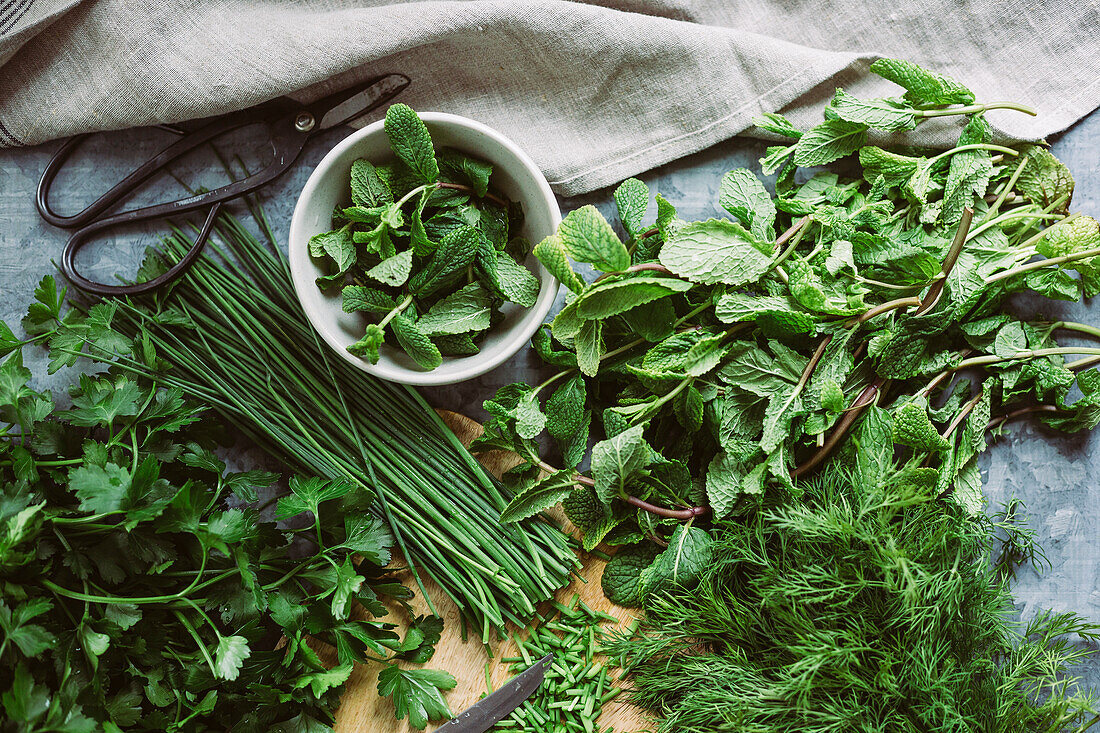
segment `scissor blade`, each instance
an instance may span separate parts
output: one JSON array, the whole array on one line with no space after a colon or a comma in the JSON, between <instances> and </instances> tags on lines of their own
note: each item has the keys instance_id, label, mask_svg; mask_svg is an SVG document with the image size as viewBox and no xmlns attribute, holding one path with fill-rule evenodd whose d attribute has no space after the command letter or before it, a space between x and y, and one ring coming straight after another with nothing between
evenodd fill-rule
<instances>
[{"instance_id":1,"label":"scissor blade","mask_svg":"<svg viewBox=\"0 0 1100 733\"><path fill-rule=\"evenodd\" d=\"M508 681L505 685L437 729L437 733L484 733L518 707L538 689L544 680L545 672L552 660L552 655L547 655L522 673Z\"/></svg>"},{"instance_id":2,"label":"scissor blade","mask_svg":"<svg viewBox=\"0 0 1100 733\"><path fill-rule=\"evenodd\" d=\"M411 82L407 76L394 73L377 78L326 97L310 106L317 109L317 115L321 120L319 128L323 130L349 123L399 95Z\"/></svg>"}]
</instances>

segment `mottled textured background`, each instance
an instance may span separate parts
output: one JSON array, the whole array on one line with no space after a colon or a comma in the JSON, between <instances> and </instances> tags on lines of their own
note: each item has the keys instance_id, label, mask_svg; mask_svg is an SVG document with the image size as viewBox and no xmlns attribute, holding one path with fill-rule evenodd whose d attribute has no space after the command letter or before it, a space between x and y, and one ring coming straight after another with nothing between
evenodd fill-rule
<instances>
[{"instance_id":1,"label":"mottled textured background","mask_svg":"<svg viewBox=\"0 0 1100 733\"><path fill-rule=\"evenodd\" d=\"M1073 610L1100 623L1100 433L1066 437L1020 422L983 457L987 496L995 507L1014 496L1022 499L1051 565L1044 573L1023 569L1015 585L1018 609L1025 619L1040 609ZM34 148L0 151L0 317L16 330L40 276L54 270L52 260L58 256L67 235L41 222L33 205L34 190L55 143ZM735 166L755 169L764 145L756 141L736 139L640 176L647 184L677 206L680 217L690 220L716 215L717 185L722 174ZM72 212L92 199L162 144L168 133L157 131L131 131L94 138L81 150L57 185L55 199L63 212ZM1054 153L1070 167L1078 181L1073 210L1100 217L1100 115L1098 111L1055 141ZM423 390L431 403L482 419L481 401L502 384L535 376L538 361L527 349L491 373L465 384ZM264 192L262 199L277 234L283 242L297 193L315 163L345 132L335 130L312 142L294 169ZM88 271L104 276L114 272L132 273L145 245L156 242L156 232L134 231L108 239L80 259ZM1100 324L1100 306L1043 302L1018 304L1023 311L1045 308L1045 314ZM186 161L174 171L189 184L216 184L219 178L208 178L211 160ZM612 217L609 189L585 197L561 201L563 211L590 202ZM1100 655L1080 671L1091 686L1100 692ZM147 200L182 190L170 180L151 186ZM28 365L38 374L45 375L45 360L42 352L28 352ZM59 390L73 376L71 371L37 383Z\"/></svg>"}]
</instances>

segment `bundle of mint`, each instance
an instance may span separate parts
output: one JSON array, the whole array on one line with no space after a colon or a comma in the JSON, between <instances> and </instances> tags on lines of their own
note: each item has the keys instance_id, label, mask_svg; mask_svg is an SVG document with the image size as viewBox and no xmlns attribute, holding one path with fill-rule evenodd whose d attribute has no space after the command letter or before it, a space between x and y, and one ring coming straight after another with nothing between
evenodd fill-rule
<instances>
[{"instance_id":1,"label":"bundle of mint","mask_svg":"<svg viewBox=\"0 0 1100 733\"><path fill-rule=\"evenodd\" d=\"M1060 673L1078 654L1058 638L1065 631L1096 632L1074 616L1040 616L1017 660L1011 627L1002 618L1011 596L981 561L995 531L985 517L978 458L991 431L1026 413L1061 431L1092 429L1100 420L1099 347L1059 346L1055 333L1100 337L1091 325L1016 316L1005 307L1009 295L1024 291L1071 302L1100 292L1100 224L1069 212L1073 176L1043 145L994 145L984 113L993 108L1029 109L1014 104L981 104L959 83L902 61L880 60L872 69L904 88L903 97L863 100L838 90L820 124L805 132L772 113L759 126L791 142L769 148L760 164L776 177L774 197L750 170L732 170L722 180L719 203L728 217L688 223L658 194L655 220L647 219L650 191L638 180L625 181L614 193L625 241L592 206L571 212L534 253L574 294L532 345L554 372L538 385L509 384L484 404L492 417L474 449L512 449L526 460L508 475L516 494L501 519L517 521L561 502L590 549L600 542L622 547L604 574L604 588L615 602L648 607L648 640L624 639L619 651L640 677L638 700L666 715L667 730L836 730L841 728L906 730L1007 729L984 725L1000 716L1033 731L1077 719L1078 703ZM868 144L868 130L908 131L930 117L961 116L961 133L956 147L942 152ZM831 164L858 155L856 175L799 169ZM602 274L590 283L578 276L570 261L587 262ZM556 456L539 454L542 433L554 439ZM701 683L729 677L728 687Z\"/></svg>"}]
</instances>

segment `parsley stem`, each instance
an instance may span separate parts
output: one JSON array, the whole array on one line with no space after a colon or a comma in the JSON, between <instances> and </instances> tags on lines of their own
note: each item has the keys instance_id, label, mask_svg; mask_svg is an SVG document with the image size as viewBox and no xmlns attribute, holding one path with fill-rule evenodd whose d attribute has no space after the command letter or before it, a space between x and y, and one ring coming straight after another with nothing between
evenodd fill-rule
<instances>
[{"instance_id":1,"label":"parsley stem","mask_svg":"<svg viewBox=\"0 0 1100 733\"><path fill-rule=\"evenodd\" d=\"M1012 102L998 102L986 104L974 104L966 106L945 109L919 110L914 111L915 117L926 118L983 113L990 110L1003 109L1018 111L1033 116L1037 116L1037 111L1029 106Z\"/></svg>"},{"instance_id":2,"label":"parsley stem","mask_svg":"<svg viewBox=\"0 0 1100 733\"><path fill-rule=\"evenodd\" d=\"M93 603L112 605L164 603L181 599L189 593L206 587L238 573L236 569L223 571L216 576L204 582L198 582L202 574L197 575L194 582L185 590L175 594L159 596L141 597L101 596L82 593L63 588L47 579L41 581L45 586L60 595L76 600ZM203 560L203 567L206 559L205 554Z\"/></svg>"},{"instance_id":3,"label":"parsley stem","mask_svg":"<svg viewBox=\"0 0 1100 733\"><path fill-rule=\"evenodd\" d=\"M217 673L214 661L211 657L205 644L192 625L181 611L173 609L173 613L195 641L198 648L208 665L213 676L217 678Z\"/></svg>"}]
</instances>

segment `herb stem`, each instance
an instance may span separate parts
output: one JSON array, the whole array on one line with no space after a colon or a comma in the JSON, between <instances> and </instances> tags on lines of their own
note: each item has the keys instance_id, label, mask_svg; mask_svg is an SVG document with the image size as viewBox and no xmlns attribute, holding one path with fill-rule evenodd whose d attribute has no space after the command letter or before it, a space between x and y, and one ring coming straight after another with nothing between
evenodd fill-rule
<instances>
[{"instance_id":1,"label":"herb stem","mask_svg":"<svg viewBox=\"0 0 1100 733\"><path fill-rule=\"evenodd\" d=\"M628 273L634 273L646 271L656 272L670 276L677 277L674 273L666 267L657 262L647 262L632 265L622 271L603 273L592 282L597 283L613 275Z\"/></svg>"},{"instance_id":2,"label":"herb stem","mask_svg":"<svg viewBox=\"0 0 1100 733\"><path fill-rule=\"evenodd\" d=\"M801 237L799 233L812 219L812 215L805 215L793 224L786 230L778 236L774 243L774 249L778 250L786 244L793 236L797 234Z\"/></svg>"},{"instance_id":3,"label":"herb stem","mask_svg":"<svg viewBox=\"0 0 1100 733\"><path fill-rule=\"evenodd\" d=\"M944 158L960 152L964 152L972 150L984 150L995 151L1014 156L1020 154L1016 150L999 145L975 143L956 147L943 152L928 159L923 166L928 166Z\"/></svg>"},{"instance_id":4,"label":"herb stem","mask_svg":"<svg viewBox=\"0 0 1100 733\"><path fill-rule=\"evenodd\" d=\"M1012 420L1025 415L1040 412L1057 412L1060 410L1054 405L1044 404L1023 407L1010 412L1003 415L992 418L986 426L986 430L988 430Z\"/></svg>"},{"instance_id":5,"label":"herb stem","mask_svg":"<svg viewBox=\"0 0 1100 733\"><path fill-rule=\"evenodd\" d=\"M1000 225L1012 220L1019 219L1041 219L1046 220L1063 218L1062 216L1054 214L1048 214L1033 210L1024 210L1025 206L1020 208L1014 209L993 219L987 220L973 230L967 238L967 241L975 238L986 230L996 225Z\"/></svg>"},{"instance_id":6,"label":"herb stem","mask_svg":"<svg viewBox=\"0 0 1100 733\"><path fill-rule=\"evenodd\" d=\"M967 402L954 417L945 430L942 436L946 441L949 438L961 423L972 411L983 397L983 393L979 392L976 396Z\"/></svg>"},{"instance_id":7,"label":"herb stem","mask_svg":"<svg viewBox=\"0 0 1100 733\"><path fill-rule=\"evenodd\" d=\"M1100 348L1092 347L1053 347L1044 349L1028 350L1021 350L1010 356L1004 357L993 355L986 355L963 360L949 370L956 371L975 366L984 366L1008 361L1023 360L1046 356L1068 354L1079 354L1100 355Z\"/></svg>"},{"instance_id":8,"label":"herb stem","mask_svg":"<svg viewBox=\"0 0 1100 733\"><path fill-rule=\"evenodd\" d=\"M866 322L878 316L895 309L911 307L919 307L922 300L918 297L912 297L900 298L883 303L870 309L848 323L849 328Z\"/></svg>"},{"instance_id":9,"label":"herb stem","mask_svg":"<svg viewBox=\"0 0 1100 733\"><path fill-rule=\"evenodd\" d=\"M1051 324L1050 328L1053 330L1068 330L1083 333L1092 336L1096 338L1100 338L1100 328L1081 323L1075 322L1059 321Z\"/></svg>"},{"instance_id":10,"label":"herb stem","mask_svg":"<svg viewBox=\"0 0 1100 733\"><path fill-rule=\"evenodd\" d=\"M379 328L384 328L391 320L405 310L412 302L413 296L410 294L405 297L400 303L383 318L378 324Z\"/></svg>"},{"instance_id":11,"label":"herb stem","mask_svg":"<svg viewBox=\"0 0 1100 733\"><path fill-rule=\"evenodd\" d=\"M987 284L999 281L1011 277L1047 267L1093 257L1100 256L1100 247L1051 258L1042 259L999 272L986 279Z\"/></svg>"},{"instance_id":12,"label":"herb stem","mask_svg":"<svg viewBox=\"0 0 1100 733\"><path fill-rule=\"evenodd\" d=\"M468 185L439 181L434 184L437 188L441 188L462 191L470 194L476 196L476 192ZM506 209L508 208L508 202L502 198L488 191L484 197L479 197L491 202L500 207Z\"/></svg>"},{"instance_id":13,"label":"herb stem","mask_svg":"<svg viewBox=\"0 0 1100 733\"><path fill-rule=\"evenodd\" d=\"M652 504L634 496L626 496L625 501L631 505L655 515L667 518L671 518L683 520L689 520L707 513L711 510L709 506L698 506L679 510L662 507Z\"/></svg>"},{"instance_id":14,"label":"herb stem","mask_svg":"<svg viewBox=\"0 0 1100 733\"><path fill-rule=\"evenodd\" d=\"M889 381L880 377L865 387L856 398L850 408L838 422L836 426L824 443L807 461L791 470L791 478L797 478L811 471L824 461L838 444L865 409L875 402L880 392Z\"/></svg>"},{"instance_id":15,"label":"herb stem","mask_svg":"<svg viewBox=\"0 0 1100 733\"><path fill-rule=\"evenodd\" d=\"M973 208L965 207L962 213L956 234L941 267L941 277L932 283L916 311L915 315L919 316L933 309L939 301L948 278L954 267L968 238L968 234L973 218Z\"/></svg>"},{"instance_id":16,"label":"herb stem","mask_svg":"<svg viewBox=\"0 0 1100 733\"><path fill-rule=\"evenodd\" d=\"M791 238L789 244L773 262L770 269L775 269L779 268L781 264L793 254L808 228L805 226L800 226L796 235ZM799 221L804 221L809 217L804 217Z\"/></svg>"},{"instance_id":17,"label":"herb stem","mask_svg":"<svg viewBox=\"0 0 1100 733\"><path fill-rule=\"evenodd\" d=\"M1029 106L1012 102L996 102L998 103L978 104L944 109L922 110L915 110L914 115L921 118L926 118L983 113L990 110L1003 109L1018 111L1033 116L1037 116L1037 111Z\"/></svg>"},{"instance_id":18,"label":"herb stem","mask_svg":"<svg viewBox=\"0 0 1100 733\"><path fill-rule=\"evenodd\" d=\"M1018 164L1011 176L1005 184L996 199L990 207L983 218L983 222L991 219L995 217L1000 207L1005 202L1030 159L1025 156Z\"/></svg>"}]
</instances>

